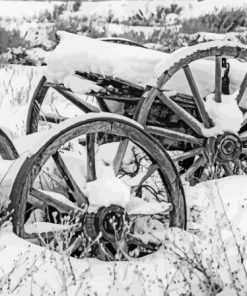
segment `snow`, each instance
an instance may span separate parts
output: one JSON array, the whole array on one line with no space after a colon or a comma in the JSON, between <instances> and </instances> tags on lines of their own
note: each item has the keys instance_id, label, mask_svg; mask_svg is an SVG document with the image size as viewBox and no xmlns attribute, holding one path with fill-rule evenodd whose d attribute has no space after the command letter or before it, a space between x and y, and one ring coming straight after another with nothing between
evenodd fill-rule
<instances>
[{"instance_id":1,"label":"snow","mask_svg":"<svg viewBox=\"0 0 247 296\"><path fill-rule=\"evenodd\" d=\"M114 18L120 21L125 20L132 16L136 14L141 10L144 15L149 15L156 12L157 7L160 6L170 7L171 4L177 4L181 7L185 7L189 8L190 4L197 1L193 0L180 0L176 1L172 0L166 0L165 2L160 0L156 1L130 1L99 1L95 3L89 2L82 2L79 12L72 12L66 11L64 14L64 18L67 18L71 16L76 16L80 17L84 16L99 17L108 17L111 13Z\"/></svg>"},{"instance_id":2,"label":"snow","mask_svg":"<svg viewBox=\"0 0 247 296\"><path fill-rule=\"evenodd\" d=\"M48 67L46 73L46 75L49 81L57 81L62 82L65 77L73 74L77 71L82 72L89 72L121 78L125 80L131 81L137 84L146 86L146 82L150 79L153 71L153 67L167 56L167 54L156 51L138 47L130 46L122 44L111 43L65 32L60 32L56 33L60 36L60 42L53 52L48 56L46 60ZM73 43L73 49L71 46Z\"/></svg>"},{"instance_id":3,"label":"snow","mask_svg":"<svg viewBox=\"0 0 247 296\"><path fill-rule=\"evenodd\" d=\"M220 48L225 46L228 47L236 48L236 43L228 41L210 41L212 42L205 43L195 44L197 45L187 47L183 47L177 50L170 55L169 58L166 58L157 65L154 70L154 75L156 79L158 79L162 73L169 70L171 66L172 66L177 63L182 59L186 57L191 55L197 51L201 51L206 50L212 48ZM247 46L243 44L241 44L241 48L247 48Z\"/></svg>"},{"instance_id":4,"label":"snow","mask_svg":"<svg viewBox=\"0 0 247 296\"><path fill-rule=\"evenodd\" d=\"M34 91L42 75L43 67L35 67L16 65L1 65L0 70L0 126L5 127L11 131L13 137L16 137L18 135L23 135L25 132L25 122L27 115L28 107L28 103L31 98Z\"/></svg>"},{"instance_id":5,"label":"snow","mask_svg":"<svg viewBox=\"0 0 247 296\"><path fill-rule=\"evenodd\" d=\"M98 209L103 206L107 207L114 204L121 206L125 208L128 203L130 199L130 188L121 180L116 177L114 171L113 167L110 165L106 165L103 160L98 160L96 164L97 170L97 180L87 183L86 192L89 201L89 205L88 212L97 212Z\"/></svg>"},{"instance_id":6,"label":"snow","mask_svg":"<svg viewBox=\"0 0 247 296\"><path fill-rule=\"evenodd\" d=\"M243 122L243 113L239 108L236 99L238 91L231 95L222 95L221 102L219 103L214 100L214 94L207 97L205 104L205 108L210 118L212 119L215 126L214 129L217 130L217 134L222 134L225 132L231 132L237 134L239 131ZM208 137L209 136L213 136L206 133L211 131L204 129L204 136Z\"/></svg>"},{"instance_id":7,"label":"snow","mask_svg":"<svg viewBox=\"0 0 247 296\"><path fill-rule=\"evenodd\" d=\"M77 227L79 226L76 224L57 224L45 222L33 222L35 223L25 224L25 232L29 234L39 234L43 233L67 231L71 231Z\"/></svg>"},{"instance_id":8,"label":"snow","mask_svg":"<svg viewBox=\"0 0 247 296\"><path fill-rule=\"evenodd\" d=\"M49 80L62 82L70 79L72 74L76 71L84 71L97 73L101 75L108 75L118 77L128 81L131 81L144 86L147 85L157 86L157 80L164 71L169 70L170 67L181 59L193 53L197 50L203 50L210 47L216 47L227 46L236 47L235 43L229 42L213 41L206 45L202 44L197 45L180 49L169 55L164 53L137 47L132 47L120 44L114 44L92 39L85 37L64 32L60 32L61 38L60 43L47 59L48 67L45 73ZM215 65L213 60L199 60L189 64L196 80L196 82L200 93L203 98L214 92L214 69ZM238 89L246 72L246 68L245 63L229 58L230 68L229 76L230 80L230 92L232 93ZM161 88L164 90L171 90L190 95L191 91L183 71L179 71ZM88 88L83 80L80 85L79 77L74 84L74 89L78 92L84 93L88 90L99 91L94 84ZM245 105L247 98L245 94L241 103ZM71 50L70 46L71 42L77 45ZM69 45L70 56L67 55ZM113 105L113 112L117 110ZM154 75L150 74L154 71ZM177 81L181 82L178 85Z\"/></svg>"},{"instance_id":9,"label":"snow","mask_svg":"<svg viewBox=\"0 0 247 296\"><path fill-rule=\"evenodd\" d=\"M45 1L46 2L28 1L29 2L23 1L0 1L0 17L5 18L30 18L36 16L38 16L43 12L47 11L52 12L54 8L55 5L58 5L64 3L61 1L55 1L51 2Z\"/></svg>"},{"instance_id":10,"label":"snow","mask_svg":"<svg viewBox=\"0 0 247 296\"><path fill-rule=\"evenodd\" d=\"M95 82L84 79L75 75L69 75L64 78L63 83L65 87L71 89L73 92L83 94L87 94L93 92L105 91L103 90L105 89L101 87L96 84Z\"/></svg>"}]
</instances>

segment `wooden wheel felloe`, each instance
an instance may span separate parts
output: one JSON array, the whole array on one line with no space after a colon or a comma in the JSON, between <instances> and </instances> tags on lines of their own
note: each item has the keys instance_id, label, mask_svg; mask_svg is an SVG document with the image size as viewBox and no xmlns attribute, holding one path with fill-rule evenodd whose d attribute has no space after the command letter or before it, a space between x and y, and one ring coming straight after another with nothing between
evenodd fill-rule
<instances>
[{"instance_id":1,"label":"wooden wheel felloe","mask_svg":"<svg viewBox=\"0 0 247 296\"><path fill-rule=\"evenodd\" d=\"M88 204L90 205L90 200L85 189L98 176L97 161L97 155L95 151L103 147L109 138L111 143L115 141L122 143L127 142L134 147L131 151L140 151L141 158L134 158L132 164L133 170L129 173L136 176L142 169L143 176L135 186L137 195L142 198L146 187L159 202L162 195L165 202L171 203L172 207L168 214L168 225L185 228L186 224L186 212L184 194L180 179L170 158L162 146L146 133L140 125L133 121L121 116L116 116L106 113L100 114L90 114L67 120L61 123L54 128L42 134L39 145L31 149L29 156L23 164L14 182L10 197L12 210L14 208L13 219L14 230L18 236L28 239L39 239L42 234L42 230L31 231L27 221L36 209L42 210L44 214L44 221L39 223L41 227L46 227L44 238L50 240L56 230L52 231L50 226L60 229L67 228L63 225L57 226L50 213L56 211L56 222L62 224L66 216L78 218L82 225L73 228L76 237L83 234L87 224L87 231L92 232L92 227L97 227L91 221L95 217L91 214L87 214ZM73 170L85 154L87 173L79 176L80 168L73 174L68 164L73 160L66 160L66 155L70 157L75 153L76 146L80 150ZM100 218L115 215L114 219L120 219L123 211L105 207L106 210L99 210L97 214ZM118 175L122 177L127 174L123 162L118 169ZM137 159L145 162L145 167L141 165L136 165ZM154 177L157 188L153 188L152 182L148 183ZM52 162L54 170L46 168ZM107 168L110 164L104 160L104 164ZM52 180L55 185L51 186L48 181ZM75 237L70 239L75 242ZM84 145L78 145L78 141ZM57 198L55 193L60 194ZM43 187L48 183L47 188ZM110 156L114 159L114 155Z\"/></svg>"},{"instance_id":2,"label":"wooden wheel felloe","mask_svg":"<svg viewBox=\"0 0 247 296\"><path fill-rule=\"evenodd\" d=\"M19 156L18 153L15 148L12 142L8 136L6 130L5 132L3 128L0 128L0 156L5 160L14 160Z\"/></svg>"},{"instance_id":3,"label":"wooden wheel felloe","mask_svg":"<svg viewBox=\"0 0 247 296\"><path fill-rule=\"evenodd\" d=\"M242 126L238 133L228 130L218 133L213 130L215 124L205 108L205 98L201 95L196 81L198 78L193 75L191 64L200 59L206 59L205 62L212 63L212 57L214 57L215 65L215 77L214 100L219 103L222 101L222 58L224 57L246 61L247 57L247 47L229 43L222 43L212 42L207 44L201 44L179 50L171 54L170 58L156 69L160 75L157 81L157 87L147 88L145 94L139 103L136 110L135 119L145 126L146 131L159 138L162 143L173 150L178 150L183 151L178 155L174 155L173 159L177 165L182 161L185 167L181 172L184 179L198 182L198 181L242 172L246 171L244 162L239 161L246 152L246 139L245 135L246 125L246 121L243 121ZM195 107L192 113L185 104L183 105L169 96L164 90L167 83L179 70L183 71L191 91L191 95L185 95ZM165 121L152 120L152 110L157 104L177 120L177 124L173 126L169 123L169 117ZM239 92L236 99L241 111L245 113L246 109L243 105L243 98L247 85L247 73L240 86ZM205 73L205 83L207 83L208 76Z\"/></svg>"}]
</instances>

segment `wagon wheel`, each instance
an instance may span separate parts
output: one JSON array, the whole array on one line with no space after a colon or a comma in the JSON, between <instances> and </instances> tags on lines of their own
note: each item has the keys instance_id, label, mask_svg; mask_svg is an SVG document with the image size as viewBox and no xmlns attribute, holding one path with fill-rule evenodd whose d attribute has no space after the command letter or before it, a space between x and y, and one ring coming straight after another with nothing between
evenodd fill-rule
<instances>
[{"instance_id":1,"label":"wagon wheel","mask_svg":"<svg viewBox=\"0 0 247 296\"><path fill-rule=\"evenodd\" d=\"M90 204L90 196L87 190L99 171L97 167L98 163L96 150L100 151L110 137L111 146L114 139L121 142L127 140L133 149L131 151L138 151L139 160L145 164L136 164L137 156L127 165L122 162L118 175L122 178L126 177L129 173L134 175L142 173L142 177L132 190L141 199L146 194L159 205L162 200L163 204L171 203L171 208L161 215L160 219L169 226L185 228L186 224L186 212L184 195L181 182L173 163L163 147L152 137L146 133L140 125L134 121L121 116L117 117L108 113L89 114L76 118L66 120L55 127L41 134L39 145L30 151L29 156L23 164L14 182L10 196L12 210L14 208L13 217L14 232L25 239L46 241L47 244L51 244L57 231L68 230L75 235L69 239L70 250L81 249L86 240L92 243L90 256L97 256L104 259L115 258L112 254L116 248L116 233L112 234L111 220L117 221L116 231L119 236L123 231L120 226L123 220L128 221L142 216L140 213L126 216L125 208L119 204L102 207L92 214L87 211ZM34 224L28 224L30 219L30 213L35 213L36 209L41 209L45 220ZM124 234L125 250L130 243L140 247L140 240L131 235ZM81 168L74 173L69 169L75 170L76 165L83 161L83 155L85 156L87 173L79 175ZM76 223L81 221L81 225L74 226L62 225L62 221L68 221L68 216ZM108 151L112 156L113 165L119 159L120 152L118 147L114 156L112 150ZM72 166L71 157L75 154L76 146L79 150L76 160ZM104 160L105 166L109 168L110 160ZM100 252L98 243L104 247L104 252ZM46 169L52 161L54 169ZM75 144L84 141L84 146ZM51 213L56 212L56 219ZM101 230L103 237L98 236ZM60 194L58 198L54 192ZM70 157L68 162L66 155ZM144 246L148 249L149 245Z\"/></svg>"},{"instance_id":2,"label":"wagon wheel","mask_svg":"<svg viewBox=\"0 0 247 296\"><path fill-rule=\"evenodd\" d=\"M38 131L40 125L51 125L56 124L68 118L68 114L63 114L63 110L58 110L58 105L62 105L65 111L68 107L72 107L72 111L70 116L75 116L90 112L99 112L100 110L93 104L73 93L67 89L62 85L48 83L46 78L47 77L43 76L40 81L34 93L30 103L27 117L26 128L26 133L30 134ZM68 106L67 104L71 104Z\"/></svg>"},{"instance_id":3,"label":"wagon wheel","mask_svg":"<svg viewBox=\"0 0 247 296\"><path fill-rule=\"evenodd\" d=\"M238 45L236 46L231 43L225 43L211 42L206 45L202 44L197 45L174 52L166 62L161 75L157 81L157 87L147 88L145 94L138 104L134 118L145 126L146 131L159 138L162 143L169 143L170 147L174 145L181 148L182 153L172 156L173 160L178 168L181 161L186 162L185 168L180 170L180 174L184 180L189 180L192 185L204 180L246 172L246 163L243 161L246 156L246 126L247 120L243 121L242 126L238 134L230 131L225 131L218 135L213 135L213 130L214 124L205 107L205 98L202 98L196 82L197 78L193 76L191 68L191 63L203 58L214 57L215 61L215 87L214 98L216 102L221 102L222 94L222 57L236 58L240 60L246 61L247 53L247 47ZM184 71L185 76L193 96L187 96L195 107L195 111L192 115L186 108L163 92L165 85L179 70ZM151 111L158 101L166 110L170 110L182 123L182 129L178 130L175 128L165 128L163 123L154 123L150 117ZM247 73L240 86L239 92L236 99L238 105L244 114L246 110L242 99L247 86Z\"/></svg>"}]
</instances>

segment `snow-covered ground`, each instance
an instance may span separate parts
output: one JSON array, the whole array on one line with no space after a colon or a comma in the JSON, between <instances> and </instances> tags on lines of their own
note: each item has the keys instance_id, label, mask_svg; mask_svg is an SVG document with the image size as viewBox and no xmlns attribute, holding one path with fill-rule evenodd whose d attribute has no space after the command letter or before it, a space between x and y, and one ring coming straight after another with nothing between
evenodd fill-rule
<instances>
[{"instance_id":1,"label":"snow-covered ground","mask_svg":"<svg viewBox=\"0 0 247 296\"><path fill-rule=\"evenodd\" d=\"M218 286L225 289L220 295L228 296L245 295L247 278L246 273L247 264L245 251L246 241L246 231L245 222L247 203L246 197L247 191L247 176L234 176L219 180L202 183L194 187L185 187L188 211L188 232L172 229L160 236L164 243L158 252L140 259L133 259L127 262L103 262L93 259L75 259L50 251L43 247L31 244L15 236L11 230L11 225L7 223L2 226L0 237L0 248L1 276L0 284L2 295L25 295L31 291L35 295L85 295L132 295L163 295L165 289L168 295L190 295L215 295ZM29 101L34 88L42 74L42 69L38 68L18 66L10 66L1 69L0 77L2 102L1 109L1 124L15 132L15 137L24 133L23 128ZM19 138L19 142L29 143L26 139ZM236 293L236 287L240 287L242 292ZM72 165L78 165L77 161Z\"/></svg>"},{"instance_id":2,"label":"snow-covered ground","mask_svg":"<svg viewBox=\"0 0 247 296\"><path fill-rule=\"evenodd\" d=\"M233 176L218 180L208 181L193 187L185 186L188 215L188 232L173 228L156 237L163 242L163 246L154 254L124 262L104 262L94 259L76 259L27 242L13 234L11 223L5 223L0 230L0 295L62 295L66 296L83 295L165 295L175 296L184 295L195 295L246 296L247 286L246 220L247 210L247 176ZM19 149L25 150L35 138L21 138L25 133L25 123L29 103L35 88L44 70L42 67L26 67L14 65L6 65L0 68L0 125L10 130L11 135ZM1 25L12 30L20 25L21 36L37 44L47 42L47 32L51 32L52 28L50 24L23 23L23 17L30 20L46 10L52 12L55 5L62 2L12 1L0 1L0 18L15 18L14 23L7 20L1 21ZM132 62L136 59L139 63L133 71L128 71L129 62L111 59L112 56L119 56L105 49L104 55L85 47L85 54L90 53L84 61L83 67L94 67L100 73L111 75L120 73L120 77L132 80L141 72L145 78L151 74L158 60L162 71L167 64L167 54L156 53L148 59L138 55L143 49L136 49L136 55L132 56ZM76 16L107 16L111 13L120 20L126 19L134 14L140 9L147 15L155 11L157 6L164 5L164 1L105 1L103 2L83 2L79 12L66 11L63 17ZM170 0L165 2L167 6L176 3L183 8L181 18L195 17L220 10L223 6L228 9L243 7L247 7L247 0L206 0L202 1L190 0ZM214 69L210 61L201 61L191 66L204 97L214 91ZM230 78L231 82L230 88L231 94L237 89L246 71L244 64L234 60L231 64ZM58 68L54 67L50 69L55 78L67 83L70 87L75 80L63 81L65 74L73 74L69 58L65 66L63 54L55 64ZM178 74L173 81L180 81L177 92L191 93L183 75ZM65 103L58 106L56 110L65 117L77 111ZM218 120L215 104L211 104L210 98L206 107L211 110L211 117ZM69 159L70 165L74 172L81 171L80 162ZM112 31L121 29L121 33L130 28L113 24L107 28ZM2 163L0 166L1 178L12 163ZM202 32L202 38L222 39L227 36L204 36ZM173 90L177 83L170 80L167 87ZM147 61L148 72L142 71L143 60ZM237 106L229 104L220 114L224 117L223 111ZM211 75L206 84L203 78L205 73ZM93 84L86 84L87 88L98 88ZM45 34L36 36L36 30L41 31ZM145 29L148 35L155 28ZM76 90L82 93L85 89L85 84L82 90ZM103 194L108 195L106 187ZM134 77L125 77L126 73ZM154 234L154 229L150 228L150 232ZM123 67L114 68L116 64ZM150 62L155 59L155 65ZM218 294L220 287L222 292Z\"/></svg>"},{"instance_id":3,"label":"snow-covered ground","mask_svg":"<svg viewBox=\"0 0 247 296\"><path fill-rule=\"evenodd\" d=\"M41 13L46 11L51 12L54 10L54 5L59 5L63 3L62 1L50 1L52 2L46 1L0 1L0 17L3 18L31 18L35 16L39 16Z\"/></svg>"}]
</instances>

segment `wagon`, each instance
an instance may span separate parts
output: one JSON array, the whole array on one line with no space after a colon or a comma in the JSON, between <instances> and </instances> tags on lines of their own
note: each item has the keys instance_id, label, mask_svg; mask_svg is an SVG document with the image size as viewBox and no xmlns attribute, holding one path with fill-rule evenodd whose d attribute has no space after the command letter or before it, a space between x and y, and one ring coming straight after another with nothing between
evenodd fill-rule
<instances>
[{"instance_id":1,"label":"wagon","mask_svg":"<svg viewBox=\"0 0 247 296\"><path fill-rule=\"evenodd\" d=\"M48 67L35 91L31 101L27 119L27 139L20 149L23 153L18 152L18 143L13 144L3 132L1 144L2 158L15 160L4 180L15 180L7 185L6 196L10 196L14 230L20 236L27 239L50 242L58 231L74 229L62 237L69 245L70 252L74 253L86 245L91 247L82 252L105 260L113 259L118 256L126 258L134 254L143 255L156 249L158 245L143 228L143 219L153 219L168 227L186 228L186 206L182 181L193 185L204 180L245 173L246 169L245 155L246 125L244 114L246 108L245 95L247 81L245 64L247 49L244 45L220 42L202 44L179 50L170 55L148 49L124 40L93 40L60 31L60 43L48 59ZM46 221L27 225L28 219L39 208ZM60 99L65 101L62 110L58 110L58 103ZM111 150L106 157L105 147ZM68 119L71 115L75 110L73 118ZM106 181L109 186L104 188ZM111 197L105 200L107 194Z\"/></svg>"}]
</instances>

